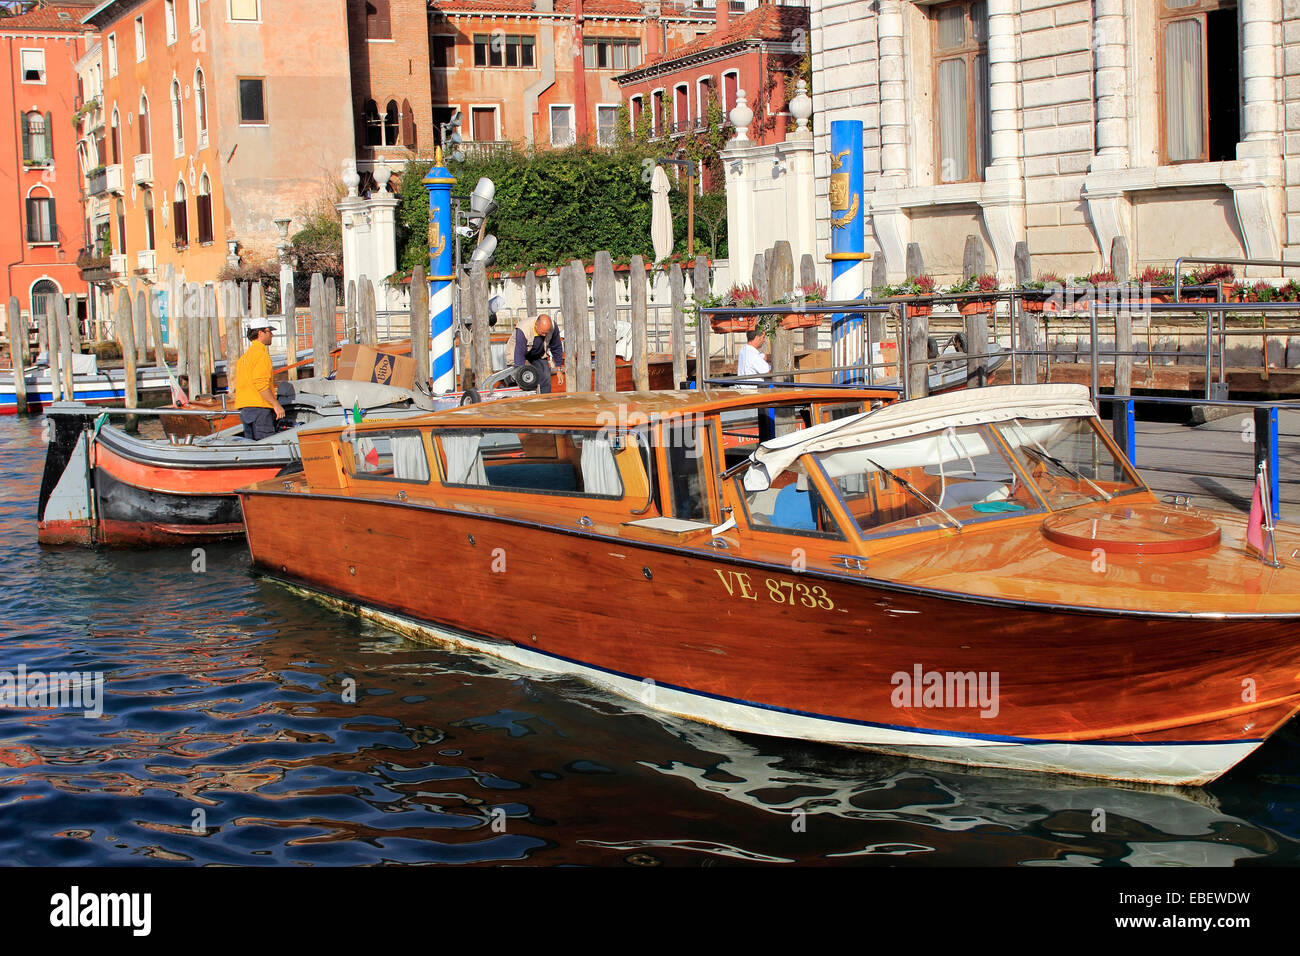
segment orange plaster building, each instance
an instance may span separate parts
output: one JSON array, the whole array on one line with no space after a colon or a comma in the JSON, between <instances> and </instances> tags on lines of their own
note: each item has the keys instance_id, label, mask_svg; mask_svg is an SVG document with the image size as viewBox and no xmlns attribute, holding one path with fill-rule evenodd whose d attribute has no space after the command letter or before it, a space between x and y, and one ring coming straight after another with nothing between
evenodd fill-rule
<instances>
[{"instance_id":1,"label":"orange plaster building","mask_svg":"<svg viewBox=\"0 0 1300 956\"><path fill-rule=\"evenodd\" d=\"M0 54L8 65L0 101L0 315L6 318L9 298L18 298L21 312L52 313L54 298L63 297L71 314L86 318L86 287L75 262L83 242L77 159L77 137L73 122L78 97L76 64L94 40L80 21L88 6L72 2L44 6L22 15L0 19Z\"/></svg>"},{"instance_id":2,"label":"orange plaster building","mask_svg":"<svg viewBox=\"0 0 1300 956\"><path fill-rule=\"evenodd\" d=\"M289 220L285 230L292 234L317 202L334 200L344 161L354 160L348 49L347 0L106 0L84 18L101 36L104 82L104 175L88 186L91 195L112 194L112 272L115 283L136 279L155 284L168 264L189 281L212 282L226 266L251 258L272 258L282 234L275 220Z\"/></svg>"}]
</instances>

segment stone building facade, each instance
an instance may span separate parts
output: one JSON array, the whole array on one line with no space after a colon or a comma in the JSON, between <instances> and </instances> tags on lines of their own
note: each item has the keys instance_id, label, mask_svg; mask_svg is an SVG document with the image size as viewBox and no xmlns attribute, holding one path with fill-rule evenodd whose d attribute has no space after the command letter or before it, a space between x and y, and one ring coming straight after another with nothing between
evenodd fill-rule
<instances>
[{"instance_id":1,"label":"stone building facade","mask_svg":"<svg viewBox=\"0 0 1300 956\"><path fill-rule=\"evenodd\" d=\"M1036 270L1077 276L1104 267L1115 236L1126 237L1134 270L1171 263L1179 256L1300 258L1300 0L993 0L923 3L912 0L811 0L820 250L831 247L826 210L830 121L863 120L867 246L884 256L890 278L903 276L908 242L919 242L928 272L944 278L958 274L966 235L982 236L989 265L1010 279L1016 241L1027 240ZM1252 274L1277 276L1277 266L1259 266Z\"/></svg>"}]
</instances>

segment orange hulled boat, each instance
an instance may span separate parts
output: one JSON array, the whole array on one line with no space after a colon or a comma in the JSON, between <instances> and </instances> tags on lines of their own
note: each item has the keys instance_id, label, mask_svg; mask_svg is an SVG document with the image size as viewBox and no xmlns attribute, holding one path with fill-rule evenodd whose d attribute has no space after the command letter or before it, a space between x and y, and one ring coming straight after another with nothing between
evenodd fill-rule
<instances>
[{"instance_id":1,"label":"orange hulled boat","mask_svg":"<svg viewBox=\"0 0 1300 956\"><path fill-rule=\"evenodd\" d=\"M1101 427L1084 387L994 386L899 403L885 391L801 389L566 395L465 407L415 419L305 430L299 435L303 473L263 482L240 492L253 563L263 574L355 607L397 628L549 671L573 673L658 709L739 731L806 739L941 761L1173 784L1204 784L1240 762L1300 707L1300 527L1275 528L1277 564L1248 551L1245 517L1161 505ZM757 435L749 445L726 441L726 433Z\"/></svg>"}]
</instances>

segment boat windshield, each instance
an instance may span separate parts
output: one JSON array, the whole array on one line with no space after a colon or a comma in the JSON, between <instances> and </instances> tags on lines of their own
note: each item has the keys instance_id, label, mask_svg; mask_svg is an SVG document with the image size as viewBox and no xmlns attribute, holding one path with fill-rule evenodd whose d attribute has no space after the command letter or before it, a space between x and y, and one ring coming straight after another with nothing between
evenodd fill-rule
<instances>
[{"instance_id":1,"label":"boat windshield","mask_svg":"<svg viewBox=\"0 0 1300 956\"><path fill-rule=\"evenodd\" d=\"M1041 504L1010 462L989 426L954 427L883 443L872 443L813 454L840 495L846 509L866 538L879 537L942 527L957 528L969 524L1041 511Z\"/></svg>"},{"instance_id":2,"label":"boat windshield","mask_svg":"<svg viewBox=\"0 0 1300 956\"><path fill-rule=\"evenodd\" d=\"M1105 501L1117 495L1139 490L1143 487L1139 479L1113 452L1100 433L1094 420L1082 417L1037 420L1017 419L997 426L1013 454L1051 509L1058 510L1096 501Z\"/></svg>"}]
</instances>

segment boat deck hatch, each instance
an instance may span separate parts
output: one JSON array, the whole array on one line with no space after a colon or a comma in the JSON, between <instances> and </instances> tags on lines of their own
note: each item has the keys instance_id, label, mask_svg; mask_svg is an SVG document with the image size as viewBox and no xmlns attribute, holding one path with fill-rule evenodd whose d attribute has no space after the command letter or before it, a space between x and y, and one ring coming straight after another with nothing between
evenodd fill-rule
<instances>
[{"instance_id":1,"label":"boat deck hatch","mask_svg":"<svg viewBox=\"0 0 1300 956\"><path fill-rule=\"evenodd\" d=\"M1096 512L1069 511L1050 515L1042 524L1042 531L1051 542L1067 547L1090 551L1099 548L1116 553L1149 554L1183 553L1213 547L1220 541L1220 528L1216 523L1206 518L1160 505L1148 505Z\"/></svg>"}]
</instances>

